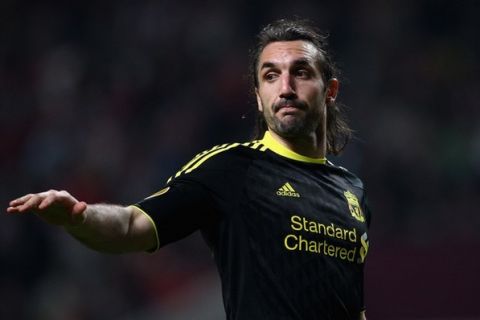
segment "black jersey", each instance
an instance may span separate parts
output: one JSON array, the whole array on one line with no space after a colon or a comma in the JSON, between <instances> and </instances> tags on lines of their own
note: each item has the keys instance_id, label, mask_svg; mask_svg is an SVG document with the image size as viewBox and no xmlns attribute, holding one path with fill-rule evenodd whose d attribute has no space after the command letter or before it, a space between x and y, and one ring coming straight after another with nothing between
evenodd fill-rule
<instances>
[{"instance_id":1,"label":"black jersey","mask_svg":"<svg viewBox=\"0 0 480 320\"><path fill-rule=\"evenodd\" d=\"M366 204L362 182L347 170L333 165L324 159L312 159L295 153L279 144L267 132L263 140L217 146L196 156L168 181L165 188L135 205L148 214L155 223L160 247L200 229L213 254L221 278L224 303L228 319L254 320L259 319L333 319L358 319L363 307L363 268L369 244L367 236L370 215Z\"/></svg>"}]
</instances>

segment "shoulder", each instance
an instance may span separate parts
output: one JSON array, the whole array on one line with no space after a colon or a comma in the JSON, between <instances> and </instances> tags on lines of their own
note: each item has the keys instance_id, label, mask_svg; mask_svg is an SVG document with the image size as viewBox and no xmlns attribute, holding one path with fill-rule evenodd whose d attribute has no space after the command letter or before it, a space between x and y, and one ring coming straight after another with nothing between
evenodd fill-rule
<instances>
[{"instance_id":1,"label":"shoulder","mask_svg":"<svg viewBox=\"0 0 480 320\"><path fill-rule=\"evenodd\" d=\"M335 165L328 160L327 165L331 167L332 169L337 170L337 176L342 180L341 184L346 188L344 191L344 195L349 205L354 207L360 205L362 205L367 220L367 224L370 224L371 215L366 195L364 184L360 178L345 168L340 166Z\"/></svg>"},{"instance_id":2,"label":"shoulder","mask_svg":"<svg viewBox=\"0 0 480 320\"><path fill-rule=\"evenodd\" d=\"M327 165L337 172L337 173L346 183L351 185L352 186L363 190L364 189L364 185L362 180L356 175L344 167L333 164L331 161L327 161Z\"/></svg>"},{"instance_id":3,"label":"shoulder","mask_svg":"<svg viewBox=\"0 0 480 320\"><path fill-rule=\"evenodd\" d=\"M241 171L241 169L247 167L251 160L258 156L258 150L261 145L257 140L240 143L227 143L215 146L201 152L196 155L168 180L168 182L180 177L185 176L195 175L207 172Z\"/></svg>"}]
</instances>

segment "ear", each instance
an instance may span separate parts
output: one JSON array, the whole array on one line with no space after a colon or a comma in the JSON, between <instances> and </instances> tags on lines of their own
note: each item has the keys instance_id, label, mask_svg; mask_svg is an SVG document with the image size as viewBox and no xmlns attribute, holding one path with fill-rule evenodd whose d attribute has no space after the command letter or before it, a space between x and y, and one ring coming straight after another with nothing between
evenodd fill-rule
<instances>
[{"instance_id":1,"label":"ear","mask_svg":"<svg viewBox=\"0 0 480 320\"><path fill-rule=\"evenodd\" d=\"M326 93L325 97L327 105L334 102L337 96L339 88L339 82L337 78L331 78L328 82L327 84Z\"/></svg>"},{"instance_id":2,"label":"ear","mask_svg":"<svg viewBox=\"0 0 480 320\"><path fill-rule=\"evenodd\" d=\"M258 88L255 88L255 92L257 103L258 110L261 112L263 112L263 105L261 99L259 95Z\"/></svg>"}]
</instances>

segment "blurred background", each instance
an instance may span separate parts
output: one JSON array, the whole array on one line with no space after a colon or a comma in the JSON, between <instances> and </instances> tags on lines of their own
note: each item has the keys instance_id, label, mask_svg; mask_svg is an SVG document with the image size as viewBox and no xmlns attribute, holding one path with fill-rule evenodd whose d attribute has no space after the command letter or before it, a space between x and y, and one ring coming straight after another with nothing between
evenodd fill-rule
<instances>
[{"instance_id":1,"label":"blurred background","mask_svg":"<svg viewBox=\"0 0 480 320\"><path fill-rule=\"evenodd\" d=\"M358 174L367 185L373 216L370 235L371 247L366 267L366 300L369 319L480 319L479 299L480 277L480 53L480 1L391 1L207 1L23 1L3 0L0 4L0 202L5 209L11 199L23 194L51 189L65 189L87 202L133 203L160 189L167 178L197 153L218 143L250 140L254 106L246 76L248 51L259 28L272 20L297 15L312 19L319 27L330 33L329 44L342 71L340 101L347 105L351 124L357 135L341 157L330 159ZM11 216L0 214L0 319L92 320L97 319L224 319L219 282L210 254L198 233L154 254L104 255L83 247L58 228L52 227L31 215Z\"/></svg>"}]
</instances>

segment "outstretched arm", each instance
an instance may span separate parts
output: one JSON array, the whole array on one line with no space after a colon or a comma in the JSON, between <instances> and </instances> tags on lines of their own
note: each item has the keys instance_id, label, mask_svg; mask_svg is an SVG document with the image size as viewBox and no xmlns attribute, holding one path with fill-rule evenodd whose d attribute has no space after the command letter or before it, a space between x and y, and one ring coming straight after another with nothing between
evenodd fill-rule
<instances>
[{"instance_id":1,"label":"outstretched arm","mask_svg":"<svg viewBox=\"0 0 480 320\"><path fill-rule=\"evenodd\" d=\"M102 252L119 253L150 250L157 246L157 237L154 225L148 216L136 207L124 207L115 205L99 204L88 205L84 202L78 200L65 191L50 190L45 192L34 194L29 194L11 201L7 209L7 213L20 213L33 212L51 224L62 226L74 237L89 247Z\"/></svg>"}]
</instances>

